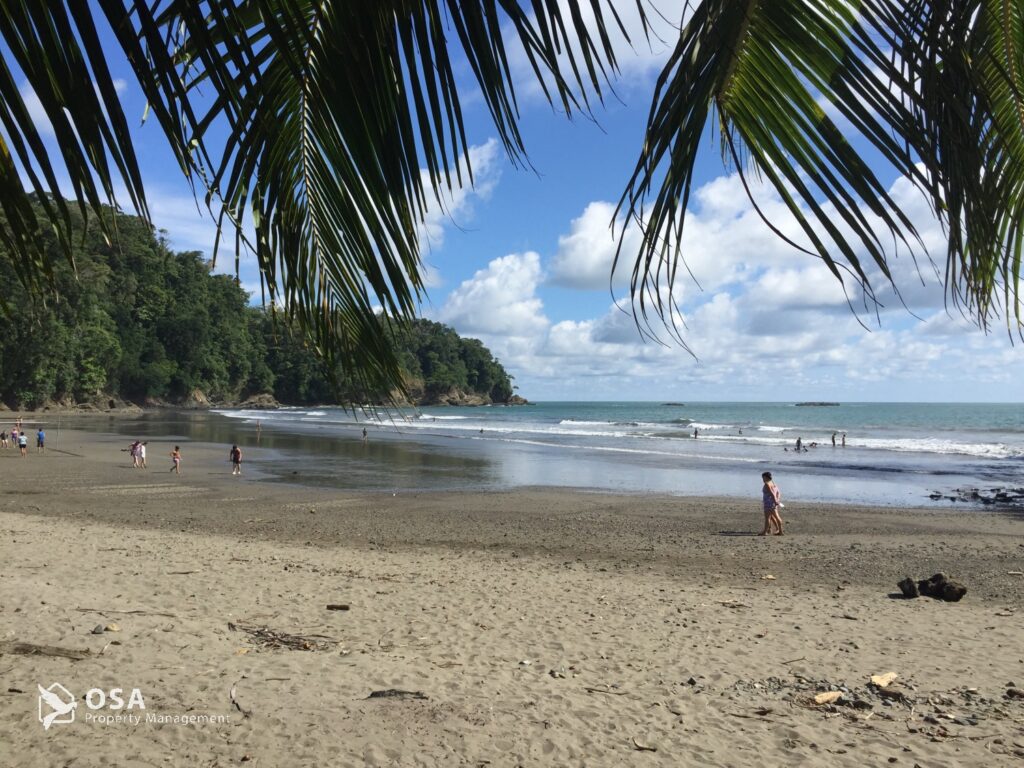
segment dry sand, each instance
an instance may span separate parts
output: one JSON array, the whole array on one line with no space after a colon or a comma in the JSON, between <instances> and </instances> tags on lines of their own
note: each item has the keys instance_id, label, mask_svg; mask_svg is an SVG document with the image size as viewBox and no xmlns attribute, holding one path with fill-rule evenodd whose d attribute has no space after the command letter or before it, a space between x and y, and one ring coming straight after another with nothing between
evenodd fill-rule
<instances>
[{"instance_id":1,"label":"dry sand","mask_svg":"<svg viewBox=\"0 0 1024 768\"><path fill-rule=\"evenodd\" d=\"M125 439L63 431L59 451L20 459L15 450L0 451L0 558L0 764L6 766L211 765L557 766L1016 765L1024 755L1024 701L1007 693L1009 683L1024 688L1024 577L1009 573L1024 570L1024 520L1010 515L810 506L787 500L787 536L759 539L759 485L755 476L749 500L603 495L546 489L487 494L345 494L230 477L225 447L184 444L183 476L166 473L168 446L150 442L150 471L131 470L119 449ZM970 592L959 604L888 598L904 574L922 578L940 569L964 581ZM140 689L146 708L119 711L141 716L142 722L100 724L82 696L91 688ZM79 697L75 722L42 728L37 686L57 682ZM13 653L15 641L91 652L82 660ZM900 694L888 700L867 685L869 676L893 671ZM146 722L146 715L227 717L220 723ZM813 705L815 693L845 689L836 705ZM389 689L423 693L425 698L368 696ZM92 634L97 625L117 625L118 630Z\"/></svg>"}]
</instances>

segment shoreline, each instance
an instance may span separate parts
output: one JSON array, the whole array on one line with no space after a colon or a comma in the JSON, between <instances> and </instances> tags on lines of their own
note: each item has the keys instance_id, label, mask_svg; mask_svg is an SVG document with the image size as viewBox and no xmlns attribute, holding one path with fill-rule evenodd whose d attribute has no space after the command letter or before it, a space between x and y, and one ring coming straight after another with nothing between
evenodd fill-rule
<instances>
[{"instance_id":1,"label":"shoreline","mask_svg":"<svg viewBox=\"0 0 1024 768\"><path fill-rule=\"evenodd\" d=\"M542 488L617 494L663 495L675 498L744 497L762 469L770 469L783 479L783 496L822 505L845 504L860 507L911 508L1005 514L1024 513L1024 490L1011 481L984 480L941 471L891 470L863 452L850 454L851 464L830 464L831 454L796 462L767 454L732 461L715 444L686 446L686 455L639 451L632 446L585 446L507 434L507 428L479 434L474 426L469 435L422 424L413 430L398 423L316 421L323 414L301 411L293 421L264 420L260 447L276 450L258 465L271 480L340 492L496 492ZM228 446L237 441L245 450L257 446L259 412L245 412L245 417L203 411L171 410L127 415L57 415L57 426L140 439L164 440L175 439ZM364 425L370 427L368 442L359 439ZM48 434L53 437L54 418L48 418ZM436 420L471 418L467 416L440 417Z\"/></svg>"},{"instance_id":2,"label":"shoreline","mask_svg":"<svg viewBox=\"0 0 1024 768\"><path fill-rule=\"evenodd\" d=\"M153 440L148 472L127 467L120 437L66 431L59 453L22 458L0 450L1 496L0 662L6 683L0 697L0 742L15 766L338 764L348 766L552 765L557 766L800 764L811 766L1011 764L1024 753L1024 700L1012 698L1006 683L1023 680L1024 577L1009 575L1024 563L1024 519L1006 515L810 505L787 499L787 536L757 538L761 500L597 494L538 488L482 493L366 494L287 485L231 475L225 445L183 442L182 476L169 475L161 445ZM961 603L890 599L903 575L924 578L941 569L964 582L969 592ZM59 683L79 698L79 721L42 728L36 686ZM81 696L92 689L138 691L146 710L96 710ZM82 661L11 652L16 642L83 651ZM901 698L886 699L868 684L869 675L897 672ZM845 697L833 705L813 704L816 693L835 690ZM375 697L389 689L420 694Z\"/></svg>"}]
</instances>

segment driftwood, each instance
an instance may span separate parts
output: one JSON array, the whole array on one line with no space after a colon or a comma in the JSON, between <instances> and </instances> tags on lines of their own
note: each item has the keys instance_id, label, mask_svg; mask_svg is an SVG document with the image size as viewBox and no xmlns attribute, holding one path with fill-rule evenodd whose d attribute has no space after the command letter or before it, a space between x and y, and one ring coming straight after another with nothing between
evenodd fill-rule
<instances>
[{"instance_id":1,"label":"driftwood","mask_svg":"<svg viewBox=\"0 0 1024 768\"><path fill-rule=\"evenodd\" d=\"M423 700L430 699L427 695L420 691L408 691L397 689L386 689L371 692L365 699L390 698L409 698Z\"/></svg>"},{"instance_id":2,"label":"driftwood","mask_svg":"<svg viewBox=\"0 0 1024 768\"><path fill-rule=\"evenodd\" d=\"M117 610L79 607L74 610L86 613L94 613L102 615L110 614L133 615L151 615L172 618L177 618L176 614L139 609L129 610Z\"/></svg>"},{"instance_id":3,"label":"driftwood","mask_svg":"<svg viewBox=\"0 0 1024 768\"><path fill-rule=\"evenodd\" d=\"M228 629L232 631L239 631L248 634L253 642L264 647L273 649L286 648L293 650L316 651L329 649L332 645L336 645L340 641L321 635L296 635L276 631L264 626L252 626L228 622Z\"/></svg>"},{"instance_id":4,"label":"driftwood","mask_svg":"<svg viewBox=\"0 0 1024 768\"><path fill-rule=\"evenodd\" d=\"M73 660L82 660L92 655L89 649L73 649L33 644L14 641L2 641L0 645L0 654L36 655L67 658Z\"/></svg>"}]
</instances>

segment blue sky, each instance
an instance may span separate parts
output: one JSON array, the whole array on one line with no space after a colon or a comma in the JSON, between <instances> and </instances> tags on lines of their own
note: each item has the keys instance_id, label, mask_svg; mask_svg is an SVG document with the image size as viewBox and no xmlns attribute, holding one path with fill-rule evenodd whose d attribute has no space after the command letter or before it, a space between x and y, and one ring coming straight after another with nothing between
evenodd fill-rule
<instances>
[{"instance_id":1,"label":"blue sky","mask_svg":"<svg viewBox=\"0 0 1024 768\"><path fill-rule=\"evenodd\" d=\"M628 283L621 274L613 281L618 307L608 289L614 243L609 225L640 148L655 79L669 48L638 43L635 55L624 55L615 97L595 109L596 123L580 117L571 122L545 102L522 58L512 54L522 107L522 130L534 171L514 168L502 152L484 106L468 80L464 103L477 188L457 190L444 211L431 211L422 237L430 287L422 314L484 341L515 378L521 394L533 400L807 400L1020 401L1024 396L1024 348L1012 345L999 323L988 336L946 309L940 276L925 271L920 276L907 258L893 263L898 286L913 315L888 291L882 291L886 306L878 313L852 313L838 284L823 265L780 242L756 216L737 179L723 166L715 141L708 141L698 162L698 191L690 209L683 255L701 287L685 277L675 286L686 324L683 334L695 357L678 346L643 342L629 313ZM135 129L152 217L176 248L212 251L214 225L199 212L155 122ZM917 224L943 272L944 237L921 198L904 181L891 178L893 194ZM119 91L129 118L141 117L145 106L125 64L112 56L111 70L125 81ZM754 191L779 228L795 233L792 219L769 189ZM259 296L255 264L243 259L240 279ZM679 18L683 2L658 2L668 18ZM218 270L234 271L234 252L222 250ZM635 249L636 233L629 231L625 243Z\"/></svg>"}]
</instances>

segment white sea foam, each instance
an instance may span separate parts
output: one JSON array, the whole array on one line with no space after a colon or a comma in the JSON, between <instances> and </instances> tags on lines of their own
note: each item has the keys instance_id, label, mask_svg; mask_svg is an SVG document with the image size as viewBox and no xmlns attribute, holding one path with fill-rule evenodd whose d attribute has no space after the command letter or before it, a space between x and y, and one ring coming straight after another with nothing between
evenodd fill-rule
<instances>
[{"instance_id":1,"label":"white sea foam","mask_svg":"<svg viewBox=\"0 0 1024 768\"><path fill-rule=\"evenodd\" d=\"M894 439L872 438L857 438L847 440L847 446L901 452L913 452L943 454L954 454L990 458L1024 458L1024 448L1017 446L1011 446L1001 443L972 443L934 438L912 438Z\"/></svg>"}]
</instances>

